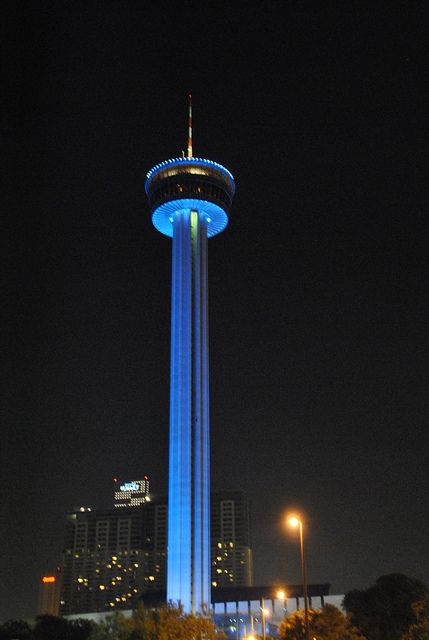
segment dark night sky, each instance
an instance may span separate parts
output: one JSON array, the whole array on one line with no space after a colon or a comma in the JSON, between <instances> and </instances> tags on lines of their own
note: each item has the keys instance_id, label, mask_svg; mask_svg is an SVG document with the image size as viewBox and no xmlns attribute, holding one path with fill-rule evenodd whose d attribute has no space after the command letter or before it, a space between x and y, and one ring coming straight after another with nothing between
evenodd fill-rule
<instances>
[{"instance_id":1,"label":"dark night sky","mask_svg":"<svg viewBox=\"0 0 429 640\"><path fill-rule=\"evenodd\" d=\"M422 2L387 3L259 2L253 9L248 2L16 2L3 5L4 52L2 126L6 165L4 304L1 467L2 478L0 620L35 614L39 576L60 560L64 514L73 505L110 506L113 474L128 478L150 474L154 492L166 491L168 434L170 241L151 226L144 190L145 174L156 162L179 155L186 144L187 92L194 94L194 153L223 163L236 177L237 191L228 228L209 243L212 467L214 489L244 489L252 500L255 583L300 582L298 541L279 524L283 511L294 504L308 514L308 579L332 584L332 594L369 586L379 575L399 571L429 583L428 452L428 190L424 179L428 147L427 105L422 99L427 69L427 4Z\"/></svg>"}]
</instances>

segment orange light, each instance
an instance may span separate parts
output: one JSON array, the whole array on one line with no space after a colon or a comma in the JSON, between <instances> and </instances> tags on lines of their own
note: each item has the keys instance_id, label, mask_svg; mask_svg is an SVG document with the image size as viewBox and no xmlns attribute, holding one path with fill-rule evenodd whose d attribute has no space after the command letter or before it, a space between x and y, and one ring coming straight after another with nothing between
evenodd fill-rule
<instances>
[{"instance_id":1,"label":"orange light","mask_svg":"<svg viewBox=\"0 0 429 640\"><path fill-rule=\"evenodd\" d=\"M297 517L293 516L288 519L288 523L293 527L296 528L300 524L300 520Z\"/></svg>"},{"instance_id":2,"label":"orange light","mask_svg":"<svg viewBox=\"0 0 429 640\"><path fill-rule=\"evenodd\" d=\"M56 581L56 577L54 576L43 576L42 578L42 582L45 583L54 583Z\"/></svg>"}]
</instances>

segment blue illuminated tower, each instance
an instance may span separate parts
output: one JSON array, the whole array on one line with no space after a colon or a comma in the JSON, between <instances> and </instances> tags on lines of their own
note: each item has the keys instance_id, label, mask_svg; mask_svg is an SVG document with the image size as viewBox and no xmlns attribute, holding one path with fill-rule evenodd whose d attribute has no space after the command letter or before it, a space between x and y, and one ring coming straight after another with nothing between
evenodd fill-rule
<instances>
[{"instance_id":1,"label":"blue illuminated tower","mask_svg":"<svg viewBox=\"0 0 429 640\"><path fill-rule=\"evenodd\" d=\"M234 181L230 172L218 163L192 156L192 125L191 96L189 96L189 132L187 157L172 159L162 162L149 171L145 186L154 225L160 232L173 238L171 332L169 488L168 533L167 600L180 601L186 611L200 611L210 605L210 492L208 335L207 282L207 239L221 232L226 227L235 189Z\"/></svg>"}]
</instances>

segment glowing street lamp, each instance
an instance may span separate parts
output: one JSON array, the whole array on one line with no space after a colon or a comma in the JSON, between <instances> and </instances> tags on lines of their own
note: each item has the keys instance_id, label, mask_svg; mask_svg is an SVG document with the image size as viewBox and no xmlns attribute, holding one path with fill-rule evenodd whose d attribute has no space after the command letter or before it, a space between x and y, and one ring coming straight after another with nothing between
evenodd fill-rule
<instances>
[{"instance_id":1,"label":"glowing street lamp","mask_svg":"<svg viewBox=\"0 0 429 640\"><path fill-rule=\"evenodd\" d=\"M265 608L265 600L263 596L261 600L262 626L262 634L263 640L266 640L266 615L269 615L269 610Z\"/></svg>"},{"instance_id":2,"label":"glowing street lamp","mask_svg":"<svg viewBox=\"0 0 429 640\"><path fill-rule=\"evenodd\" d=\"M299 527L300 539L300 544L301 566L303 582L304 604L304 612L305 628L306 640L310 640L309 618L308 615L308 598L307 579L307 575L305 557L305 552L303 530L303 523L301 519L296 516L290 516L288 519L288 523L291 527L295 528Z\"/></svg>"},{"instance_id":3,"label":"glowing street lamp","mask_svg":"<svg viewBox=\"0 0 429 640\"><path fill-rule=\"evenodd\" d=\"M285 615L286 614L287 604L286 602L287 596L286 592L282 589L281 589L276 592L276 598L283 601L283 615Z\"/></svg>"}]
</instances>

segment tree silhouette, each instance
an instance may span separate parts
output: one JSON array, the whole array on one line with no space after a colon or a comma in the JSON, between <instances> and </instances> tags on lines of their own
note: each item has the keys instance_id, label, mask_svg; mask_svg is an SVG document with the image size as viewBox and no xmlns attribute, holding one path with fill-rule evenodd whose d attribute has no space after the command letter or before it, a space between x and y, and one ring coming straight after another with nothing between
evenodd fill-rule
<instances>
[{"instance_id":1,"label":"tree silhouette","mask_svg":"<svg viewBox=\"0 0 429 640\"><path fill-rule=\"evenodd\" d=\"M415 579L409 578L401 574L389 574L378 579L375 585L363 591L355 590L347 593L344 599L344 607L349 614L353 623L370 640L400 640L403 633L407 630L409 626L417 622L417 616L412 604L424 600L428 591L424 584Z\"/></svg>"},{"instance_id":2,"label":"tree silhouette","mask_svg":"<svg viewBox=\"0 0 429 640\"><path fill-rule=\"evenodd\" d=\"M318 610L309 610L309 615L310 637L319 640L366 640L364 636L352 625L348 619L337 607L328 604ZM280 640L306 640L304 614L303 610L300 610L285 618L282 622L279 629L279 636Z\"/></svg>"}]
</instances>

